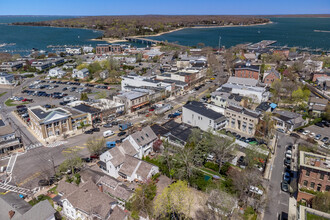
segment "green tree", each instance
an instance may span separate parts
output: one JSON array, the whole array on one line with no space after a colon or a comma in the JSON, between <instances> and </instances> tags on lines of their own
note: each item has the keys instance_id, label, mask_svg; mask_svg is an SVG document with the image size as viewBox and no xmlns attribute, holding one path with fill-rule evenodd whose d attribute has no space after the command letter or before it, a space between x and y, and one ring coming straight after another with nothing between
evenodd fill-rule
<instances>
[{"instance_id":1,"label":"green tree","mask_svg":"<svg viewBox=\"0 0 330 220\"><path fill-rule=\"evenodd\" d=\"M80 127L84 133L84 130L86 126L84 122L82 120L80 123Z\"/></svg>"},{"instance_id":2,"label":"green tree","mask_svg":"<svg viewBox=\"0 0 330 220\"><path fill-rule=\"evenodd\" d=\"M80 98L81 101L85 101L88 100L88 96L87 93L81 93Z\"/></svg>"},{"instance_id":3,"label":"green tree","mask_svg":"<svg viewBox=\"0 0 330 220\"><path fill-rule=\"evenodd\" d=\"M136 188L135 193L131 199L129 201L127 205L129 207L127 207L132 213L132 217L136 218L141 213L148 214L146 215L151 216L153 212L153 200L156 194L157 189L156 185L153 181L149 180L146 182L148 183L142 184Z\"/></svg>"},{"instance_id":4,"label":"green tree","mask_svg":"<svg viewBox=\"0 0 330 220\"><path fill-rule=\"evenodd\" d=\"M193 202L194 202L194 195L192 189L188 187L187 182L180 180L176 182L165 188L162 192L157 198L154 204L154 214L157 219L167 219L173 216L177 216L177 219L182 219L189 218Z\"/></svg>"},{"instance_id":5,"label":"green tree","mask_svg":"<svg viewBox=\"0 0 330 220\"><path fill-rule=\"evenodd\" d=\"M330 192L325 192L323 193L317 193L317 194L312 200L312 208L316 209L323 212L330 213Z\"/></svg>"},{"instance_id":6,"label":"green tree","mask_svg":"<svg viewBox=\"0 0 330 220\"><path fill-rule=\"evenodd\" d=\"M97 72L102 70L102 68L99 62L95 61L97 62L91 63L88 67L88 69L91 74L93 74Z\"/></svg>"},{"instance_id":7,"label":"green tree","mask_svg":"<svg viewBox=\"0 0 330 220\"><path fill-rule=\"evenodd\" d=\"M104 138L91 137L87 139L86 146L91 155L99 155L101 154L106 142Z\"/></svg>"},{"instance_id":8,"label":"green tree","mask_svg":"<svg viewBox=\"0 0 330 220\"><path fill-rule=\"evenodd\" d=\"M295 101L299 102L304 100L305 96L304 91L300 88L298 88L298 89L292 92L292 99Z\"/></svg>"},{"instance_id":9,"label":"green tree","mask_svg":"<svg viewBox=\"0 0 330 220\"><path fill-rule=\"evenodd\" d=\"M68 172L66 171L70 170L73 176L75 174L75 170L81 168L83 164L82 160L75 152L72 153L64 155L66 156L66 160L61 164L60 163L59 169L58 167L59 172Z\"/></svg>"}]
</instances>

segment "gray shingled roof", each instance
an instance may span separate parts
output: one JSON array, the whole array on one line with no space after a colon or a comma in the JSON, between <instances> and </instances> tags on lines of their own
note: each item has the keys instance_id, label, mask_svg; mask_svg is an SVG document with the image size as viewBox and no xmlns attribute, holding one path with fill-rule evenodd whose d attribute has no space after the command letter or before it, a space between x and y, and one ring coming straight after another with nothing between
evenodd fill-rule
<instances>
[{"instance_id":1,"label":"gray shingled roof","mask_svg":"<svg viewBox=\"0 0 330 220\"><path fill-rule=\"evenodd\" d=\"M134 132L136 133L131 134L131 136L139 146L144 146L152 142L157 139L157 137L156 135L150 127L151 126L146 126L148 127L144 127L141 131Z\"/></svg>"}]
</instances>

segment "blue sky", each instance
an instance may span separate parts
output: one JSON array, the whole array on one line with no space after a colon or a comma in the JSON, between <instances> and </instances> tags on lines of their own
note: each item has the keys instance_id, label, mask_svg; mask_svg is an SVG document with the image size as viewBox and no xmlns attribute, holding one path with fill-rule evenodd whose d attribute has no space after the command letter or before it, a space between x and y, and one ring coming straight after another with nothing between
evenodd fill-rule
<instances>
[{"instance_id":1,"label":"blue sky","mask_svg":"<svg viewBox=\"0 0 330 220\"><path fill-rule=\"evenodd\" d=\"M0 15L133 15L156 14L167 14L171 15L176 14L182 15L191 14L206 14L221 15L230 14L234 15L281 14L330 14L330 0L240 0L153 0L66 0L58 0L54 1L46 0L0 0Z\"/></svg>"}]
</instances>

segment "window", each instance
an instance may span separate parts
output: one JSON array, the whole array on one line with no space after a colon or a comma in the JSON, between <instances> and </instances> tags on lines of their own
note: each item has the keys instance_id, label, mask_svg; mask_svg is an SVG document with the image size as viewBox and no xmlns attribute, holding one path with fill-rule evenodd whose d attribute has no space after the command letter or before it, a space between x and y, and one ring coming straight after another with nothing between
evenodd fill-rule
<instances>
[{"instance_id":1,"label":"window","mask_svg":"<svg viewBox=\"0 0 330 220\"><path fill-rule=\"evenodd\" d=\"M143 136L141 136L141 139L144 140Z\"/></svg>"},{"instance_id":2,"label":"window","mask_svg":"<svg viewBox=\"0 0 330 220\"><path fill-rule=\"evenodd\" d=\"M146 137L150 137L149 136L146 132L145 136L146 134Z\"/></svg>"},{"instance_id":3,"label":"window","mask_svg":"<svg viewBox=\"0 0 330 220\"><path fill-rule=\"evenodd\" d=\"M211 125L211 120L209 120L209 124Z\"/></svg>"},{"instance_id":4,"label":"window","mask_svg":"<svg viewBox=\"0 0 330 220\"><path fill-rule=\"evenodd\" d=\"M308 169L306 172L306 176L310 176L310 171Z\"/></svg>"},{"instance_id":5,"label":"window","mask_svg":"<svg viewBox=\"0 0 330 220\"><path fill-rule=\"evenodd\" d=\"M314 189L315 185L315 183L313 182L311 182L310 187Z\"/></svg>"},{"instance_id":6,"label":"window","mask_svg":"<svg viewBox=\"0 0 330 220\"><path fill-rule=\"evenodd\" d=\"M330 185L327 185L325 189L325 191L330 191Z\"/></svg>"},{"instance_id":7,"label":"window","mask_svg":"<svg viewBox=\"0 0 330 220\"><path fill-rule=\"evenodd\" d=\"M321 189L322 185L320 184L318 184L317 187L317 191L321 191Z\"/></svg>"},{"instance_id":8,"label":"window","mask_svg":"<svg viewBox=\"0 0 330 220\"><path fill-rule=\"evenodd\" d=\"M324 173L321 173L320 175L320 179L323 180L324 178Z\"/></svg>"},{"instance_id":9,"label":"window","mask_svg":"<svg viewBox=\"0 0 330 220\"><path fill-rule=\"evenodd\" d=\"M308 185L308 181L304 180L303 185L306 186Z\"/></svg>"}]
</instances>

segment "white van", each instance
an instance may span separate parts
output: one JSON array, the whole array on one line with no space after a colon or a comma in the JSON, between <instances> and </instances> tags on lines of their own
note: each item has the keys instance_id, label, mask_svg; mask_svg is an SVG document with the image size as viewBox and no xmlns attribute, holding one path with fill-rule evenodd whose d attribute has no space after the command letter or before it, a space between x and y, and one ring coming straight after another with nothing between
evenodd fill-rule
<instances>
[{"instance_id":1,"label":"white van","mask_svg":"<svg viewBox=\"0 0 330 220\"><path fill-rule=\"evenodd\" d=\"M108 131L103 132L103 136L104 138L114 135L114 132L112 130L108 130Z\"/></svg>"}]
</instances>

